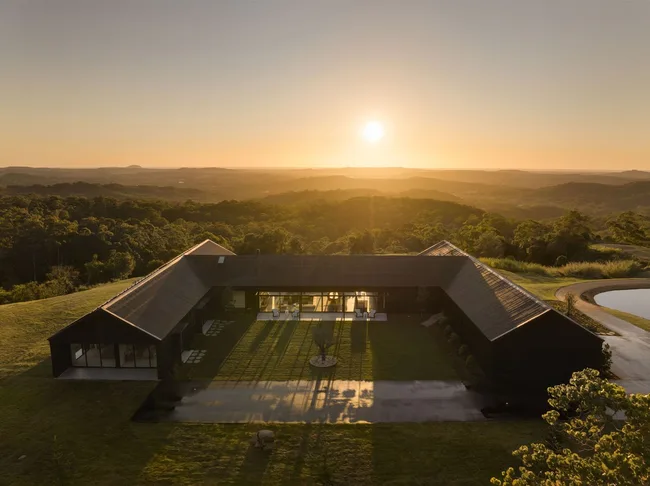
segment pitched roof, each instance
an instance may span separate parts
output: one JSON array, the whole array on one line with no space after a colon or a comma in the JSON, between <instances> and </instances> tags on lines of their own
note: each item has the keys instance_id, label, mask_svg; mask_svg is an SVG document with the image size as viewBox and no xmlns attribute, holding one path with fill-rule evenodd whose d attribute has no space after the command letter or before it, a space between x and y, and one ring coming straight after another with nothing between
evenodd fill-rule
<instances>
[{"instance_id":1,"label":"pitched roof","mask_svg":"<svg viewBox=\"0 0 650 486\"><path fill-rule=\"evenodd\" d=\"M210 289L211 285L202 278L202 273L197 270L192 262L184 257L206 247L214 251L215 247L205 244L211 240L205 240L163 265L104 303L100 307L141 329L161 339L165 337L192 308ZM214 245L226 252L233 253L215 243Z\"/></svg>"},{"instance_id":2,"label":"pitched roof","mask_svg":"<svg viewBox=\"0 0 650 486\"><path fill-rule=\"evenodd\" d=\"M235 255L235 253L216 243L211 240L207 239L194 247L185 253L185 255Z\"/></svg>"},{"instance_id":3,"label":"pitched roof","mask_svg":"<svg viewBox=\"0 0 650 486\"><path fill-rule=\"evenodd\" d=\"M190 261L186 258L180 258L171 265L165 267L137 285L101 307L106 310L159 338L163 339L185 316L202 297L213 287L203 280Z\"/></svg>"},{"instance_id":4,"label":"pitched roof","mask_svg":"<svg viewBox=\"0 0 650 486\"><path fill-rule=\"evenodd\" d=\"M489 340L494 340L547 312L556 312L546 304L484 264L448 242L442 241L416 256L398 255L339 255L327 256L305 255L250 255L238 256L216 243L206 240L173 259L100 306L95 312L104 311L159 339L164 339L174 328L214 286L266 288L305 288L360 289L390 287L434 286L442 288Z\"/></svg>"},{"instance_id":5,"label":"pitched roof","mask_svg":"<svg viewBox=\"0 0 650 486\"><path fill-rule=\"evenodd\" d=\"M420 253L420 256L429 256L466 257L464 265L444 289L448 295L476 325L488 339L493 340L537 317L552 310L548 305L475 258L469 255L447 241L442 241Z\"/></svg>"},{"instance_id":6,"label":"pitched roof","mask_svg":"<svg viewBox=\"0 0 650 486\"><path fill-rule=\"evenodd\" d=\"M416 256L397 255L331 255L327 256L309 255L250 255L227 257L218 259L202 256L191 255L187 258L197 262L196 267L213 286L251 287L262 288L276 287L287 288L354 288L433 286L445 286L462 265L466 258L432 258L424 261Z\"/></svg>"}]
</instances>

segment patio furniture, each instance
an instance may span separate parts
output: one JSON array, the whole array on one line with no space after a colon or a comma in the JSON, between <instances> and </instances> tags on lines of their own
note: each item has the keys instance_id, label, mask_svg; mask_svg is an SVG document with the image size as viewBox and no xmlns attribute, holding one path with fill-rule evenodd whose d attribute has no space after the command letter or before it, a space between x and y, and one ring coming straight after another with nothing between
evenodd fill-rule
<instances>
[{"instance_id":1,"label":"patio furniture","mask_svg":"<svg viewBox=\"0 0 650 486\"><path fill-rule=\"evenodd\" d=\"M292 316L295 318L299 318L300 316L300 311L296 309L296 310L293 311Z\"/></svg>"},{"instance_id":2,"label":"patio furniture","mask_svg":"<svg viewBox=\"0 0 650 486\"><path fill-rule=\"evenodd\" d=\"M375 309L371 309L368 314L368 317L371 318L375 318L376 314L376 310Z\"/></svg>"},{"instance_id":3,"label":"patio furniture","mask_svg":"<svg viewBox=\"0 0 650 486\"><path fill-rule=\"evenodd\" d=\"M278 309L272 309L272 316L275 317L279 317L280 315L280 313Z\"/></svg>"},{"instance_id":4,"label":"patio furniture","mask_svg":"<svg viewBox=\"0 0 650 486\"><path fill-rule=\"evenodd\" d=\"M355 317L360 318L364 317L362 312L361 309L357 308L356 310L355 308Z\"/></svg>"}]
</instances>

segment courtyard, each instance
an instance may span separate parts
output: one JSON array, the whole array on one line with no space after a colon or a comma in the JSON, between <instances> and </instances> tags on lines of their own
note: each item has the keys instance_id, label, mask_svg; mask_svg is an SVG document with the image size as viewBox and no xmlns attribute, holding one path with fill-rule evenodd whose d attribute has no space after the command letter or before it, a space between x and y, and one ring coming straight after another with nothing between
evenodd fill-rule
<instances>
[{"instance_id":1,"label":"courtyard","mask_svg":"<svg viewBox=\"0 0 650 486\"><path fill-rule=\"evenodd\" d=\"M276 450L267 455L251 448L248 441L260 425L250 424L138 423L130 419L156 385L150 382L109 382L52 380L47 337L72 319L83 315L129 284L120 282L69 295L39 301L0 306L0 337L15 344L0 350L0 462L5 483L20 485L46 484L115 484L127 482L135 484L258 484L263 481L267 484L385 484L389 483L452 484L484 484L512 462L511 451L520 445L544 438L547 429L542 421L534 420L359 425L277 424L272 426L278 437ZM249 347L265 324L247 321L238 329L225 326L220 332L224 358L245 335ZM380 356L402 356L397 344L410 345L398 340L393 350L378 347L375 338L375 347ZM404 364L398 367L381 366L373 371L404 377ZM417 321L413 330L408 326L404 332L423 337L434 330L418 327ZM441 366L435 374L430 370L421 376L441 376ZM415 341L414 348L432 350Z\"/></svg>"},{"instance_id":2,"label":"courtyard","mask_svg":"<svg viewBox=\"0 0 650 486\"><path fill-rule=\"evenodd\" d=\"M189 346L202 359L182 364L177 375L178 380L259 381L313 380L318 379L371 381L384 380L459 380L462 369L461 361L449 351L439 328L421 326L419 316L392 315L385 321L360 320L332 321L291 320L257 321L255 315L246 314L235 319L220 317L215 320L224 323L219 333L215 335L197 334ZM317 370L310 366L309 359L319 352L312 338L313 329L321 325L333 326L333 345L328 352L337 357L338 363L333 369Z\"/></svg>"}]
</instances>

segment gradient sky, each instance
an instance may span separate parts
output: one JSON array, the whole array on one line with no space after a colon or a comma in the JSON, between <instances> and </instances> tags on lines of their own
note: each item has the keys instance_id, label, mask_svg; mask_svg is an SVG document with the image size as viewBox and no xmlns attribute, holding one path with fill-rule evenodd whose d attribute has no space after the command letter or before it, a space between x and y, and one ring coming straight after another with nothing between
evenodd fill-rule
<instances>
[{"instance_id":1,"label":"gradient sky","mask_svg":"<svg viewBox=\"0 0 650 486\"><path fill-rule=\"evenodd\" d=\"M417 1L257 0L3 0L0 4L0 165L61 166L95 166L140 164L146 166L406 166L426 168L650 169L650 0L477 0ZM365 120L383 120L387 134L382 141L372 146L358 136Z\"/></svg>"}]
</instances>

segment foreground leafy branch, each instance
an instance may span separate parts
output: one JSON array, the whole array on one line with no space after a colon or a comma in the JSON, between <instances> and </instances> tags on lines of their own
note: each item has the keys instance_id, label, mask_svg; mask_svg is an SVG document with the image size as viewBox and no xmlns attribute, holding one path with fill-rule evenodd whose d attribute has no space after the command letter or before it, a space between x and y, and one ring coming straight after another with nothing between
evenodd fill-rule
<instances>
[{"instance_id":1,"label":"foreground leafy branch","mask_svg":"<svg viewBox=\"0 0 650 486\"><path fill-rule=\"evenodd\" d=\"M562 439L558 448L537 442L521 447L512 453L523 463L517 468L511 467L502 473L500 478L492 478L491 484L505 486L578 484L583 485L645 485L650 483L650 395L627 394L623 388L600 377L599 372L590 368L573 374L570 383L549 388L551 410L541 417L552 427L551 431Z\"/></svg>"}]
</instances>

